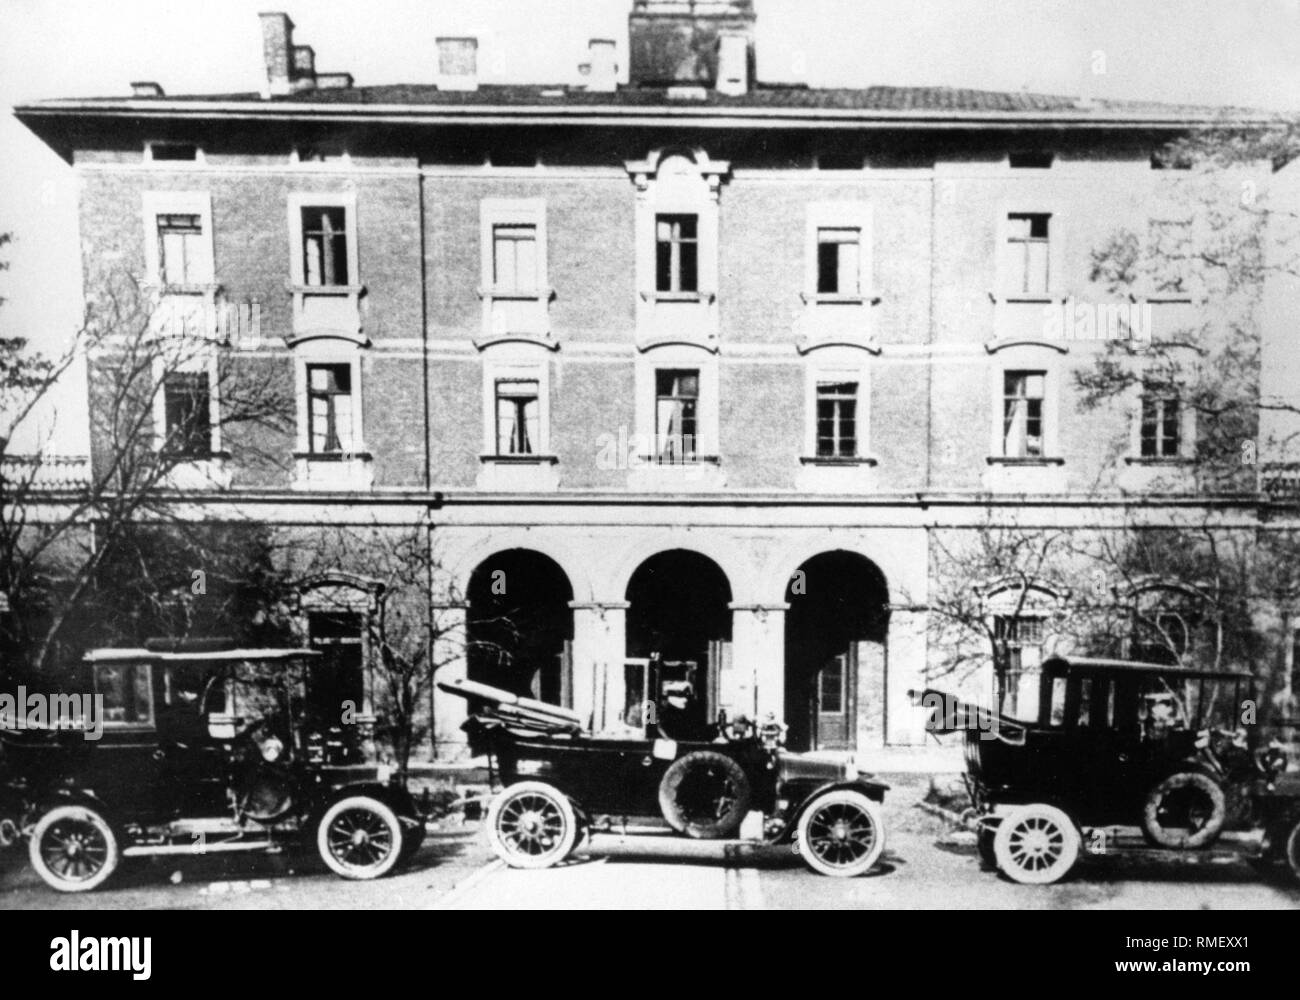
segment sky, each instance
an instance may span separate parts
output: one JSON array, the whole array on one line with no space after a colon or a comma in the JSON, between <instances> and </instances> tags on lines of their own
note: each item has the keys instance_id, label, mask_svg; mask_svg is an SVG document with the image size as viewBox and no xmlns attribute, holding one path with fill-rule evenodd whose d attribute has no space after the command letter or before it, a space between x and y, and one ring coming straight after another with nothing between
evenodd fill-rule
<instances>
[{"instance_id":1,"label":"sky","mask_svg":"<svg viewBox=\"0 0 1300 1000\"><path fill-rule=\"evenodd\" d=\"M757 0L758 77L771 81L803 80L815 86L942 85L1300 111L1300 0ZM480 72L484 81L574 83L590 37L614 37L624 66L629 0L300 0L188 0L0 0L0 107L47 97L127 95L129 80L155 80L171 95L213 91L255 91L264 83L258 11L284 8L296 23L295 41L314 46L319 71L351 71L359 84L433 81L438 34L474 34L480 38ZM0 334L23 334L38 343L56 344L75 328L80 287L75 184L71 170L4 110L0 110L0 231L13 232L8 272L0 272Z\"/></svg>"}]
</instances>

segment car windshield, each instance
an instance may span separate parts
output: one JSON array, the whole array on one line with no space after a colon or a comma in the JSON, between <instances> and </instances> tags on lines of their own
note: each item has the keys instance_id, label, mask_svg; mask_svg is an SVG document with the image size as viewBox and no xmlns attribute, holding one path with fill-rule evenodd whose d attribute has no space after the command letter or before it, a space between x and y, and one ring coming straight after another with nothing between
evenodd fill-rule
<instances>
[{"instance_id":1,"label":"car windshield","mask_svg":"<svg viewBox=\"0 0 1300 1000\"><path fill-rule=\"evenodd\" d=\"M114 663L99 665L95 671L95 693L103 698L103 721L109 725L148 726L153 724L153 698L150 663Z\"/></svg>"}]
</instances>

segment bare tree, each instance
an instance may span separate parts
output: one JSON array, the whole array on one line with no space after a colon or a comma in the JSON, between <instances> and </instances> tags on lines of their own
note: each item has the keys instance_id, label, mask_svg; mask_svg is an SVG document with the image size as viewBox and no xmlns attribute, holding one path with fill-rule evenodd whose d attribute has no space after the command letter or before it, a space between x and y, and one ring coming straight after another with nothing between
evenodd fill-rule
<instances>
[{"instance_id":1,"label":"bare tree","mask_svg":"<svg viewBox=\"0 0 1300 1000\"><path fill-rule=\"evenodd\" d=\"M196 468L211 468L212 440L219 435L224 450L243 459L279 461L261 453L249 428L285 429L292 419L292 397L269 370L243 363L212 327L178 323L162 292L145 288L126 274L103 277L88 296L83 321L66 350L56 355L40 354L18 339L0 340L0 586L8 596L11 612L3 619L4 645L15 653L26 674L51 672L71 626L83 613L104 567L131 532L143 523L185 525L178 513L178 475ZM81 359L89 372L90 463L68 476L64 460L52 448L53 431L37 425L53 403L57 386ZM207 481L205 489L220 489L220 482Z\"/></svg>"}]
</instances>

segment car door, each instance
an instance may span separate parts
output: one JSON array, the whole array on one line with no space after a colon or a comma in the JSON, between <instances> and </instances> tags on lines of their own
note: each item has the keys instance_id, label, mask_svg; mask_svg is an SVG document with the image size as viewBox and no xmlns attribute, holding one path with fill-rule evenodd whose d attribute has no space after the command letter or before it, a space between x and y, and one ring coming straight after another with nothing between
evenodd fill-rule
<instances>
[{"instance_id":1,"label":"car door","mask_svg":"<svg viewBox=\"0 0 1300 1000\"><path fill-rule=\"evenodd\" d=\"M157 694L153 664L146 661L114 661L94 664L92 684L103 725L102 733L92 752L85 757L77 779L82 788L94 793L118 816L144 822L165 818L171 806L171 790L160 780L163 758L159 745L155 715Z\"/></svg>"}]
</instances>

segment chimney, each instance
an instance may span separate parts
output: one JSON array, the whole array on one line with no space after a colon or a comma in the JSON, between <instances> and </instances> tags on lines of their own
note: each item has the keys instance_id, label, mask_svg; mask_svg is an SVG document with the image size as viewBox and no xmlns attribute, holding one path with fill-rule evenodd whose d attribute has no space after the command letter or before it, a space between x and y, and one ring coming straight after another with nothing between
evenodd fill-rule
<instances>
[{"instance_id":1,"label":"chimney","mask_svg":"<svg viewBox=\"0 0 1300 1000\"><path fill-rule=\"evenodd\" d=\"M450 91L474 91L478 89L477 68L477 56L478 40L473 37L439 37L436 41L438 52L438 89Z\"/></svg>"},{"instance_id":2,"label":"chimney","mask_svg":"<svg viewBox=\"0 0 1300 1000\"><path fill-rule=\"evenodd\" d=\"M150 81L137 81L131 82L132 94L133 98L161 98L165 96L163 89L160 84Z\"/></svg>"},{"instance_id":3,"label":"chimney","mask_svg":"<svg viewBox=\"0 0 1300 1000\"><path fill-rule=\"evenodd\" d=\"M279 12L259 13L262 29L264 58L268 80L267 95L283 95L292 92L294 51L292 39L294 24L287 14Z\"/></svg>"},{"instance_id":4,"label":"chimney","mask_svg":"<svg viewBox=\"0 0 1300 1000\"><path fill-rule=\"evenodd\" d=\"M316 83L316 75L314 57L314 49L308 45L294 45L292 50L293 58L293 79L292 86L295 91L315 88Z\"/></svg>"},{"instance_id":5,"label":"chimney","mask_svg":"<svg viewBox=\"0 0 1300 1000\"><path fill-rule=\"evenodd\" d=\"M731 31L725 31L720 34L718 44L718 62L716 88L719 93L728 96L742 96L748 92L750 83L751 55L752 51L751 38L743 33Z\"/></svg>"},{"instance_id":6,"label":"chimney","mask_svg":"<svg viewBox=\"0 0 1300 1000\"><path fill-rule=\"evenodd\" d=\"M610 39L592 39L589 44L589 61L578 67L585 77L584 88L590 92L613 92L617 90L618 66L616 60L616 42Z\"/></svg>"},{"instance_id":7,"label":"chimney","mask_svg":"<svg viewBox=\"0 0 1300 1000\"><path fill-rule=\"evenodd\" d=\"M752 77L753 45L756 16L752 0L635 0L629 18L630 60L630 81L634 87L702 86L710 88L721 85L729 92L747 92ZM731 60L727 81L720 82L719 63L723 57ZM735 67L736 62L743 64L743 76ZM736 40L723 43L723 39L734 35ZM738 56L743 46L744 58Z\"/></svg>"}]
</instances>

